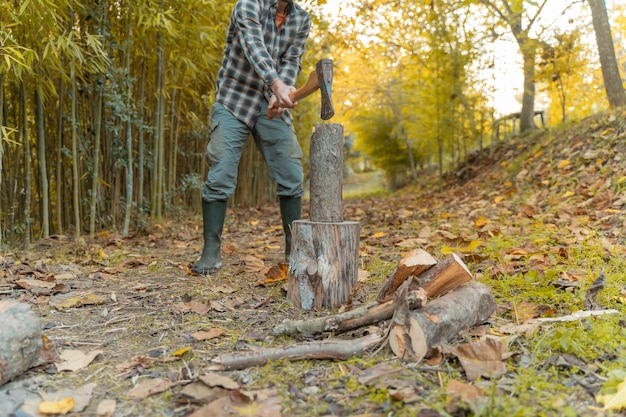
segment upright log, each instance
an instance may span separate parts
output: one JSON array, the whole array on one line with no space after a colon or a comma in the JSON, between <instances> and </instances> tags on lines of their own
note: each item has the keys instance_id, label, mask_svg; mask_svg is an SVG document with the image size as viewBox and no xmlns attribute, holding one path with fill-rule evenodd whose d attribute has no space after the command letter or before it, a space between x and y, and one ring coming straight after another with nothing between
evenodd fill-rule
<instances>
[{"instance_id":1,"label":"upright log","mask_svg":"<svg viewBox=\"0 0 626 417\"><path fill-rule=\"evenodd\" d=\"M10 300L2 300L0 304L0 386L32 367L38 359L43 346L41 325L37 317L28 304Z\"/></svg>"},{"instance_id":2,"label":"upright log","mask_svg":"<svg viewBox=\"0 0 626 417\"><path fill-rule=\"evenodd\" d=\"M343 221L342 196L343 150L343 126L336 124L316 125L311 141L310 152L311 165L310 184L310 220L299 220L292 223L292 245L289 264L288 298L293 305L306 310L337 307L347 302L356 285L358 272L358 249L361 225L357 222Z\"/></svg>"},{"instance_id":3,"label":"upright log","mask_svg":"<svg viewBox=\"0 0 626 417\"><path fill-rule=\"evenodd\" d=\"M343 126L339 124L322 124L316 126L310 142L310 159L311 163L310 178L310 220L314 222L343 222L342 196L343 154Z\"/></svg>"}]
</instances>

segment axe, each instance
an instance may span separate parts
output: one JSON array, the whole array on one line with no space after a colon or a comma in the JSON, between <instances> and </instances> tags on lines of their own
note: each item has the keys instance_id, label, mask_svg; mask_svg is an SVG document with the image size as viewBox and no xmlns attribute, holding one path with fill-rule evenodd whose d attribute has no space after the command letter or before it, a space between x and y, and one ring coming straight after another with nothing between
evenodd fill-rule
<instances>
[{"instance_id":1,"label":"axe","mask_svg":"<svg viewBox=\"0 0 626 417\"><path fill-rule=\"evenodd\" d=\"M298 101L309 96L319 89L321 93L321 120L328 120L334 116L334 110L332 98L333 61L330 59L322 59L317 62L315 71L311 72L306 83L301 87L290 94L291 101Z\"/></svg>"}]
</instances>

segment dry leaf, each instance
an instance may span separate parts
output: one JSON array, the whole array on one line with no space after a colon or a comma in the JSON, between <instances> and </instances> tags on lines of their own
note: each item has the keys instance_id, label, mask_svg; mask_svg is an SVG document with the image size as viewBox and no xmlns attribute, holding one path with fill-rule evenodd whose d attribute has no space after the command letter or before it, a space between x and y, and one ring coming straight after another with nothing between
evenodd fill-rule
<instances>
[{"instance_id":1,"label":"dry leaf","mask_svg":"<svg viewBox=\"0 0 626 417\"><path fill-rule=\"evenodd\" d=\"M67 294L60 294L51 297L49 304L58 309L62 309L85 306L88 305L99 305L108 302L107 297L93 293L83 294L69 293Z\"/></svg>"},{"instance_id":2,"label":"dry leaf","mask_svg":"<svg viewBox=\"0 0 626 417\"><path fill-rule=\"evenodd\" d=\"M138 384L136 386L126 393L126 396L132 399L141 399L156 394L163 392L170 388L173 384L168 381L164 380L160 378L156 378L152 379L148 379L144 380Z\"/></svg>"},{"instance_id":3,"label":"dry leaf","mask_svg":"<svg viewBox=\"0 0 626 417\"><path fill-rule=\"evenodd\" d=\"M103 351L99 350L92 351L86 354L79 350L64 350L60 355L61 363L57 363L56 367L59 372L64 371L75 371L86 367Z\"/></svg>"},{"instance_id":4,"label":"dry leaf","mask_svg":"<svg viewBox=\"0 0 626 417\"><path fill-rule=\"evenodd\" d=\"M399 242L395 244L397 246L403 248L411 248L423 246L427 244L428 240L420 238L409 238L411 239L406 239Z\"/></svg>"},{"instance_id":5,"label":"dry leaf","mask_svg":"<svg viewBox=\"0 0 626 417\"><path fill-rule=\"evenodd\" d=\"M240 384L228 377L214 373L210 372L199 376L199 380L209 387L221 387L227 389L234 390L240 388Z\"/></svg>"},{"instance_id":6,"label":"dry leaf","mask_svg":"<svg viewBox=\"0 0 626 417\"><path fill-rule=\"evenodd\" d=\"M38 409L41 414L48 415L56 415L60 414L64 415L71 411L74 406L74 398L68 397L58 401L42 401L39 405Z\"/></svg>"},{"instance_id":7,"label":"dry leaf","mask_svg":"<svg viewBox=\"0 0 626 417\"><path fill-rule=\"evenodd\" d=\"M106 399L101 401L100 401L97 407L96 412L96 417L113 417L116 409L116 401L111 399Z\"/></svg>"},{"instance_id":8,"label":"dry leaf","mask_svg":"<svg viewBox=\"0 0 626 417\"><path fill-rule=\"evenodd\" d=\"M370 276L370 272L365 270L359 269L358 268L357 277L357 282L365 282Z\"/></svg>"},{"instance_id":9,"label":"dry leaf","mask_svg":"<svg viewBox=\"0 0 626 417\"><path fill-rule=\"evenodd\" d=\"M265 266L264 261L256 257L249 255L244 258L245 265L245 269L246 273L253 274L259 273L259 272L263 270Z\"/></svg>"},{"instance_id":10,"label":"dry leaf","mask_svg":"<svg viewBox=\"0 0 626 417\"><path fill-rule=\"evenodd\" d=\"M217 328L213 328L207 331L203 330L195 332L192 335L193 338L198 341L202 341L212 339L223 336L227 333L223 329Z\"/></svg>"},{"instance_id":11,"label":"dry leaf","mask_svg":"<svg viewBox=\"0 0 626 417\"><path fill-rule=\"evenodd\" d=\"M227 396L220 398L197 410L187 417L281 417L281 398L276 393L272 392L268 394L262 391L258 392L247 393L253 400L246 400L241 396Z\"/></svg>"},{"instance_id":12,"label":"dry leaf","mask_svg":"<svg viewBox=\"0 0 626 417\"><path fill-rule=\"evenodd\" d=\"M191 301L186 303L178 303L174 305L174 309L182 313L186 313L191 311L197 314L202 315L206 314L211 311L212 307L211 307L210 303L203 303L195 301Z\"/></svg>"},{"instance_id":13,"label":"dry leaf","mask_svg":"<svg viewBox=\"0 0 626 417\"><path fill-rule=\"evenodd\" d=\"M261 277L255 284L263 286L272 284L278 282L286 281L288 279L288 275L289 265L281 262L277 265L272 267L265 273Z\"/></svg>"},{"instance_id":14,"label":"dry leaf","mask_svg":"<svg viewBox=\"0 0 626 417\"><path fill-rule=\"evenodd\" d=\"M89 405L92 399L93 391L97 385L94 383L89 383L74 389L67 389L56 392L46 392L41 394L42 400L53 403L56 402L61 398L71 398L73 401L73 406L71 410L74 413L79 413L85 410Z\"/></svg>"},{"instance_id":15,"label":"dry leaf","mask_svg":"<svg viewBox=\"0 0 626 417\"><path fill-rule=\"evenodd\" d=\"M187 353L187 352L191 351L191 347L185 347L180 349L179 349L174 352L173 352L172 356L176 357L180 357Z\"/></svg>"},{"instance_id":16,"label":"dry leaf","mask_svg":"<svg viewBox=\"0 0 626 417\"><path fill-rule=\"evenodd\" d=\"M464 369L468 380L474 380L480 376L491 377L498 377L506 374L506 365L503 360L511 356L511 353L505 353L506 346L501 342L493 338L488 338L475 342L464 344L450 350L450 352L456 355Z\"/></svg>"},{"instance_id":17,"label":"dry leaf","mask_svg":"<svg viewBox=\"0 0 626 417\"><path fill-rule=\"evenodd\" d=\"M447 394L452 397L460 400L466 403L472 403L479 399L486 398L486 394L479 388L475 386L456 380L451 380L448 384L446 391Z\"/></svg>"}]
</instances>

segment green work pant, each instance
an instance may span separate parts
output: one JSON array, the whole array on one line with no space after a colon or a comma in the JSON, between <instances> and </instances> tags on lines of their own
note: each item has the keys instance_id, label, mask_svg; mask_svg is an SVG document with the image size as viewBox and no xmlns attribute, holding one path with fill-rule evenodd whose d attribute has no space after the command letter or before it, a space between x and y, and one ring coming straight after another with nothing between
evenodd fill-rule
<instances>
[{"instance_id":1,"label":"green work pant","mask_svg":"<svg viewBox=\"0 0 626 417\"><path fill-rule=\"evenodd\" d=\"M302 158L302 150L297 140L293 126L287 124L280 118L269 120L266 115L266 108L262 108L258 122L251 128L239 120L227 109L223 105L215 103L212 114L210 140L207 147L207 154L210 166L207 178L203 188L202 197L205 202L220 201L226 201L234 192L236 185L239 162L246 143L251 133L253 138L267 165L270 177L277 183L277 196L282 197L301 197L304 193L302 186L303 179Z\"/></svg>"}]
</instances>

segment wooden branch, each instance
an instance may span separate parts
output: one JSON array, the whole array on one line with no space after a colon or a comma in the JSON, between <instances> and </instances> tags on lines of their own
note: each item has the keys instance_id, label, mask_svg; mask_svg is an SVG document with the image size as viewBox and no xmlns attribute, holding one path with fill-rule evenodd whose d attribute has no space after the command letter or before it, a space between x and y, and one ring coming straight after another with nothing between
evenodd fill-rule
<instances>
[{"instance_id":1,"label":"wooden branch","mask_svg":"<svg viewBox=\"0 0 626 417\"><path fill-rule=\"evenodd\" d=\"M232 353L219 356L213 359L212 362L225 370L244 369L255 366L260 366L272 361L280 360L284 359L293 361L307 359L327 359L344 360L362 353L383 341L383 336L379 334L371 334L360 338L351 340L342 340L334 339L289 345L281 347L259 349L258 350Z\"/></svg>"},{"instance_id":2,"label":"wooden branch","mask_svg":"<svg viewBox=\"0 0 626 417\"><path fill-rule=\"evenodd\" d=\"M2 300L0 304L0 321L2 328L0 335L0 385L6 383L35 365L43 346L41 325L37 317L28 304L10 300Z\"/></svg>"},{"instance_id":3,"label":"wooden branch","mask_svg":"<svg viewBox=\"0 0 626 417\"><path fill-rule=\"evenodd\" d=\"M409 276L417 276L437 264L436 259L422 249L417 249L410 252L399 261L395 271L389 278L378 294L377 301L384 302L391 300L393 298L393 294Z\"/></svg>"},{"instance_id":4,"label":"wooden branch","mask_svg":"<svg viewBox=\"0 0 626 417\"><path fill-rule=\"evenodd\" d=\"M330 332L341 333L377 323L381 321L390 319L393 315L394 310L391 300L381 304L377 303L371 303L347 312L330 316L322 317L306 320L288 321L276 326L273 331L274 335L293 335L300 334L304 336L311 336L326 332ZM426 301L426 293L424 289L410 290L407 296L407 300L410 309L418 308L424 305Z\"/></svg>"}]
</instances>

